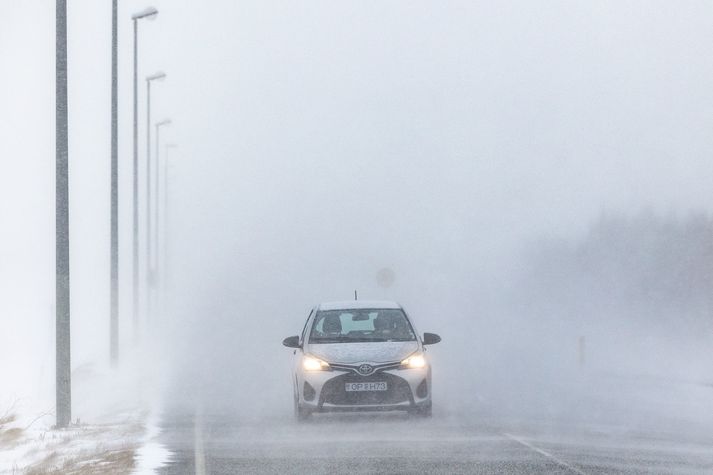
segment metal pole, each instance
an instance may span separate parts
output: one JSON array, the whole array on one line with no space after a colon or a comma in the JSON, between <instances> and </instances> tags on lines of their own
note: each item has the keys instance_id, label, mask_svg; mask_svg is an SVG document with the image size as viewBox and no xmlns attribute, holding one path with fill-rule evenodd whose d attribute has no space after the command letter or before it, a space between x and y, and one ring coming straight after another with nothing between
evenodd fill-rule
<instances>
[{"instance_id":1,"label":"metal pole","mask_svg":"<svg viewBox=\"0 0 713 475\"><path fill-rule=\"evenodd\" d=\"M147 89L147 149L146 153L147 157L146 200L146 226L147 230L146 237L146 297L147 315L151 314L153 307L153 299L156 288L156 270L153 264L159 259L154 255L155 239L158 231L154 219L154 200L152 198L154 183L158 176L158 169L154 170L152 176L152 169L150 121L151 119L151 82L155 80L162 80L167 76L161 71L146 77ZM158 155L158 149L155 154Z\"/></svg>"},{"instance_id":2,"label":"metal pole","mask_svg":"<svg viewBox=\"0 0 713 475\"><path fill-rule=\"evenodd\" d=\"M153 258L153 262L149 261L151 268L151 289L153 293L151 300L151 308L153 312L158 312L158 247L157 242L159 235L158 212L158 175L159 173L158 162L160 135L160 128L159 123L155 124L156 129L155 140L155 163L153 181L154 179L154 196L153 211L154 215L152 216L154 229L153 238L151 242ZM157 316L153 315L154 319Z\"/></svg>"},{"instance_id":3,"label":"metal pole","mask_svg":"<svg viewBox=\"0 0 713 475\"><path fill-rule=\"evenodd\" d=\"M163 167L163 213L164 217L163 222L163 237L161 253L162 259L161 265L162 269L162 307L164 320L167 312L167 299L169 288L169 270L168 257L169 235L169 225L170 221L168 201L169 187L168 169L169 157L169 150L177 146L174 144L166 144L165 149Z\"/></svg>"},{"instance_id":4,"label":"metal pole","mask_svg":"<svg viewBox=\"0 0 713 475\"><path fill-rule=\"evenodd\" d=\"M159 221L159 207L160 187L159 182L160 168L159 170L160 162L159 154L160 146L160 127L171 124L171 119L165 119L155 124L155 132L156 136L155 153L154 192L155 196L154 205L154 214L153 218L154 224L154 229L152 245L155 246L154 258L152 263L153 287L155 291L156 302L151 302L156 304L156 309L158 304L159 278L159 260L160 262L159 249L160 230Z\"/></svg>"},{"instance_id":5,"label":"metal pole","mask_svg":"<svg viewBox=\"0 0 713 475\"><path fill-rule=\"evenodd\" d=\"M133 19L134 52L133 59L133 315L132 319L134 344L137 344L139 340L139 240L138 227L139 223L138 208L138 114L138 99L137 64L138 60L137 29L137 19Z\"/></svg>"},{"instance_id":6,"label":"metal pole","mask_svg":"<svg viewBox=\"0 0 713 475\"><path fill-rule=\"evenodd\" d=\"M146 132L147 136L146 165L146 216L145 220L146 230L146 295L147 315L150 319L150 308L152 280L151 263L151 236L152 234L151 223L151 135L150 131L151 125L150 119L151 115L151 80L147 78L147 117Z\"/></svg>"},{"instance_id":7,"label":"metal pole","mask_svg":"<svg viewBox=\"0 0 713 475\"><path fill-rule=\"evenodd\" d=\"M165 148L163 168L163 214L164 214L161 251L162 259L161 265L162 269L162 276L164 305L163 306L165 312L165 300L168 287L168 281L167 268L168 270L167 259L168 231L169 218L168 211L168 171L169 149L172 148L171 144L167 144Z\"/></svg>"},{"instance_id":8,"label":"metal pole","mask_svg":"<svg viewBox=\"0 0 713 475\"><path fill-rule=\"evenodd\" d=\"M70 296L69 240L68 161L68 114L67 91L67 31L66 0L56 0L56 427L61 428L67 427L71 420L71 391Z\"/></svg>"},{"instance_id":9,"label":"metal pole","mask_svg":"<svg viewBox=\"0 0 713 475\"><path fill-rule=\"evenodd\" d=\"M132 15L133 24L134 42L133 100L133 315L134 345L138 344L140 335L139 330L139 247L139 211L138 180L138 56L137 23L139 19L146 18L151 19L156 18L158 12L155 8L149 7L140 12Z\"/></svg>"},{"instance_id":10,"label":"metal pole","mask_svg":"<svg viewBox=\"0 0 713 475\"><path fill-rule=\"evenodd\" d=\"M117 6L118 0L112 0L112 67L111 90L111 207L110 230L111 234L110 253L110 283L111 287L110 308L110 360L112 367L116 367L118 363L118 345L119 341L118 316L119 305L118 300L118 122L117 118L118 104L117 51L118 38L117 17Z\"/></svg>"},{"instance_id":11,"label":"metal pole","mask_svg":"<svg viewBox=\"0 0 713 475\"><path fill-rule=\"evenodd\" d=\"M153 243L154 247L154 275L157 280L158 279L159 245L158 245L160 225L159 222L159 194L160 190L159 183L159 146L160 142L159 138L160 130L160 126L157 122L156 127L155 161L155 171L154 182L155 186L154 215L154 222L155 230ZM156 279L156 289L158 287Z\"/></svg>"}]
</instances>

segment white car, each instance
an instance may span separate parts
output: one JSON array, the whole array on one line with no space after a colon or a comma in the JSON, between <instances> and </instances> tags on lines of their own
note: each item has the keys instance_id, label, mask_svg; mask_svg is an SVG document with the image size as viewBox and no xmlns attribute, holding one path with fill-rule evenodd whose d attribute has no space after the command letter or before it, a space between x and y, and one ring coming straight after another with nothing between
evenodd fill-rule
<instances>
[{"instance_id":1,"label":"white car","mask_svg":"<svg viewBox=\"0 0 713 475\"><path fill-rule=\"evenodd\" d=\"M305 324L301 335L286 338L282 344L295 350L293 377L295 415L300 420L307 419L313 412L400 410L427 417L431 415L432 401L431 368L426 355L425 345L438 343L441 339L437 334L426 333L420 338L402 307L393 301L346 301L320 304L312 310Z\"/></svg>"}]
</instances>

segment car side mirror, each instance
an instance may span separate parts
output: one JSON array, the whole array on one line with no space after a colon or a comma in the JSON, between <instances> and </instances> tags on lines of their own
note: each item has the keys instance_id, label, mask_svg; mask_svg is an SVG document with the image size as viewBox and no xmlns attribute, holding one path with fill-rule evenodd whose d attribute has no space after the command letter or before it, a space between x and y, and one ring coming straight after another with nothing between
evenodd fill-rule
<instances>
[{"instance_id":1,"label":"car side mirror","mask_svg":"<svg viewBox=\"0 0 713 475\"><path fill-rule=\"evenodd\" d=\"M291 348L300 348L299 337L300 336L291 336L289 337L284 339L282 343L285 346Z\"/></svg>"},{"instance_id":2,"label":"car side mirror","mask_svg":"<svg viewBox=\"0 0 713 475\"><path fill-rule=\"evenodd\" d=\"M441 337L437 334L433 333L424 333L423 341L423 345L429 345L438 343L441 341Z\"/></svg>"}]
</instances>

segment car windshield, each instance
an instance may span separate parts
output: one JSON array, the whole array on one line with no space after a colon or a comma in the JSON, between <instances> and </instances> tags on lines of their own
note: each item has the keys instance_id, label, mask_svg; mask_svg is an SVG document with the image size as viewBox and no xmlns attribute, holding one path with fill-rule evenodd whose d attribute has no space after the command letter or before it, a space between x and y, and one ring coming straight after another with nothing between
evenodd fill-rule
<instances>
[{"instance_id":1,"label":"car windshield","mask_svg":"<svg viewBox=\"0 0 713 475\"><path fill-rule=\"evenodd\" d=\"M401 309L351 309L349 310L337 310L321 311L317 313L311 328L309 343L335 343L412 341L416 340L414 332L408 320Z\"/></svg>"}]
</instances>

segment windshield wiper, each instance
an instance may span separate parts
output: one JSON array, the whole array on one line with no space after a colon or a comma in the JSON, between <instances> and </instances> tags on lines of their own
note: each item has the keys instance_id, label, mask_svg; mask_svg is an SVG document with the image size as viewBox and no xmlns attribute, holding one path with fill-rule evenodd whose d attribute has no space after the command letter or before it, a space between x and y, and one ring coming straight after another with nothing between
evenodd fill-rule
<instances>
[{"instance_id":1,"label":"windshield wiper","mask_svg":"<svg viewBox=\"0 0 713 475\"><path fill-rule=\"evenodd\" d=\"M339 337L334 337L311 339L310 342L315 343L341 343L364 342L385 342L389 340L382 338L377 338L355 337L341 336Z\"/></svg>"},{"instance_id":2,"label":"windshield wiper","mask_svg":"<svg viewBox=\"0 0 713 475\"><path fill-rule=\"evenodd\" d=\"M342 336L338 337L322 337L314 338L310 339L310 342L317 343L332 343L347 342L352 341L354 340L350 338L345 336Z\"/></svg>"}]
</instances>

